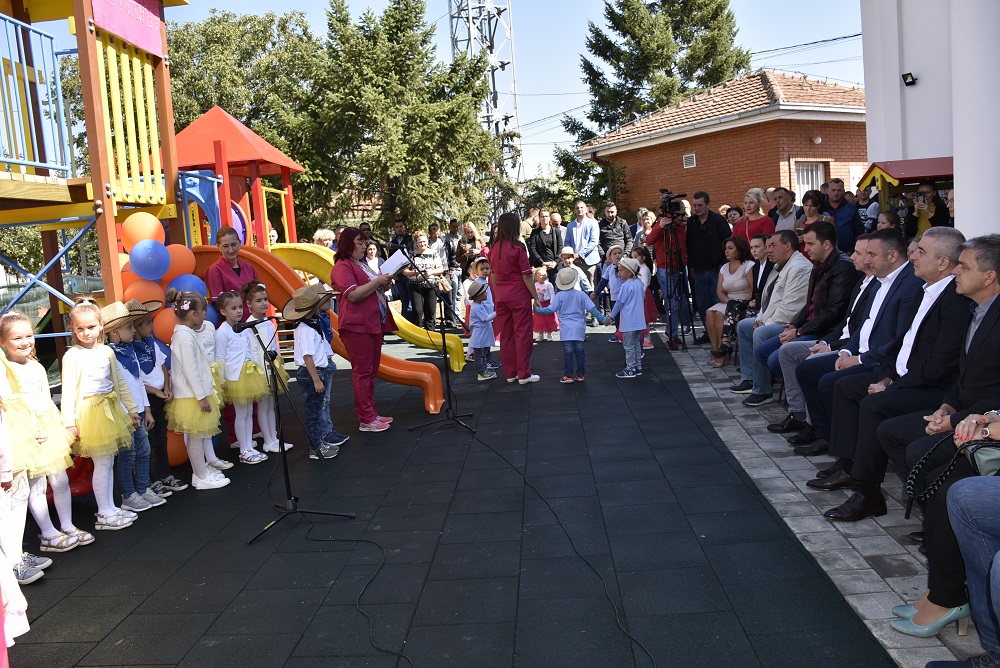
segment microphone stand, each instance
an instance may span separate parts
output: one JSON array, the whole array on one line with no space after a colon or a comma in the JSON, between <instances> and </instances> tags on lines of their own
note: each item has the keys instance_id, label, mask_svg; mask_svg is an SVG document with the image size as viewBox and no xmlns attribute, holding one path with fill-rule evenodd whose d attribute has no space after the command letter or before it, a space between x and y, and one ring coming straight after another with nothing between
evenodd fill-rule
<instances>
[{"instance_id":1,"label":"microphone stand","mask_svg":"<svg viewBox=\"0 0 1000 668\"><path fill-rule=\"evenodd\" d=\"M278 517L266 525L255 535L246 542L248 546L289 516L297 513L305 515L309 514L316 515L355 518L355 514L298 507L299 497L293 494L289 472L287 451L285 445L282 416L279 401L279 382L287 395L288 386L278 375L276 365L277 353L272 358L272 353L264 343L256 326L251 328L255 337L264 352L265 370L269 377L269 384L275 412L275 420L279 451L284 479L286 496L283 506L279 508L278 504L274 504L276 510L280 513ZM292 407L301 425L305 428L305 423L295 404L291 402ZM306 427L310 448L319 453L319 446L313 442ZM277 324L275 324L275 336L277 336ZM318 461L323 462L321 454Z\"/></svg>"},{"instance_id":2,"label":"microphone stand","mask_svg":"<svg viewBox=\"0 0 1000 668\"><path fill-rule=\"evenodd\" d=\"M438 319L439 331L441 338L441 347L438 351L442 353L445 383L445 399L443 407L444 416L409 428L408 432L445 422L455 424L464 428L474 434L477 430L461 420L472 416L472 414L458 414L457 402L452 388L450 366L445 339L446 334L445 323L449 310L451 313L451 317L458 321L458 317L450 303L429 275L417 266L410 257L406 256L410 268L417 272L417 278L421 278L430 284L438 299L442 317Z\"/></svg>"}]
</instances>

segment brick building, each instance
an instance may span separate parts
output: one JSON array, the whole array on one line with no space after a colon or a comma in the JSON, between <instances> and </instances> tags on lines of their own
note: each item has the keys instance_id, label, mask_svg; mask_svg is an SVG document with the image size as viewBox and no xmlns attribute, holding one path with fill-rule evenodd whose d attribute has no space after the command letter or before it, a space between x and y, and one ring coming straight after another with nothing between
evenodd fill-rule
<instances>
[{"instance_id":1,"label":"brick building","mask_svg":"<svg viewBox=\"0 0 1000 668\"><path fill-rule=\"evenodd\" d=\"M660 187L690 196L699 189L710 193L713 210L724 204L742 204L744 194L750 187L790 187L800 199L804 192L838 176L850 185L860 179L867 167L864 89L764 71L725 83L629 123L577 147L577 156L601 162L610 161L623 167L627 192L617 196L619 210L628 211L657 204Z\"/></svg>"}]
</instances>

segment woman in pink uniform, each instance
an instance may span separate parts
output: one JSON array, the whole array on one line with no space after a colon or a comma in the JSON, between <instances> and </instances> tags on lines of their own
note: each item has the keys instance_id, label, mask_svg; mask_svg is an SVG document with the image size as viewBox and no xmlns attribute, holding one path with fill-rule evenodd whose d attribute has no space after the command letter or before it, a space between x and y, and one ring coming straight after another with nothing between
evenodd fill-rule
<instances>
[{"instance_id":1,"label":"woman in pink uniform","mask_svg":"<svg viewBox=\"0 0 1000 668\"><path fill-rule=\"evenodd\" d=\"M508 384L517 380L520 384L538 382L539 376L531 373L530 360L533 348L533 316L532 303L537 297L526 248L521 242L519 217L512 212L500 215L495 234L491 237L489 257L491 266L490 282L496 313L495 326L500 341L501 362Z\"/></svg>"},{"instance_id":2,"label":"woman in pink uniform","mask_svg":"<svg viewBox=\"0 0 1000 668\"><path fill-rule=\"evenodd\" d=\"M239 259L241 244L237 231L231 227L221 227L216 236L216 242L221 254L221 258L207 269L205 279L208 292L209 303L213 303L216 298L224 292L234 291L240 294L244 285L249 282L260 282L254 267L245 261ZM244 303L243 321L247 319L250 313L248 306ZM224 321L220 317L219 324Z\"/></svg>"}]
</instances>

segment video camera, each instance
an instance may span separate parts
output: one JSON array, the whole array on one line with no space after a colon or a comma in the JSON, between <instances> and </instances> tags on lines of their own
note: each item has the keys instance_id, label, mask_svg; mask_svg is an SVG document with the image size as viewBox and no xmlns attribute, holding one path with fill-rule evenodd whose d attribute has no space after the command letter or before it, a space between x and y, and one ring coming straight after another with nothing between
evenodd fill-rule
<instances>
[{"instance_id":1,"label":"video camera","mask_svg":"<svg viewBox=\"0 0 1000 668\"><path fill-rule=\"evenodd\" d=\"M688 196L684 193L678 194L674 194L668 189L661 188L659 191L661 195L660 199L659 212L661 216L668 216L672 218L679 214L685 213L686 211L682 203L681 198Z\"/></svg>"}]
</instances>

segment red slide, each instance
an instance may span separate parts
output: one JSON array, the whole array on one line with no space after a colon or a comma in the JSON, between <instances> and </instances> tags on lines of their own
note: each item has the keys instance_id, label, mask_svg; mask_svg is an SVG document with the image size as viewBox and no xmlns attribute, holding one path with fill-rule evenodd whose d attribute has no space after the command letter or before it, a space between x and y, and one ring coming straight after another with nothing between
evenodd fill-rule
<instances>
[{"instance_id":1,"label":"red slide","mask_svg":"<svg viewBox=\"0 0 1000 668\"><path fill-rule=\"evenodd\" d=\"M439 369L432 364L405 360L382 354L378 377L390 382L421 388L424 394L425 408L430 414L438 414L444 402L442 381ZM294 291L306 285L292 267L272 253L250 246L241 246L240 258L252 265L268 289L268 296L276 309L280 309L291 297ZM192 249L197 261L195 273L200 276L204 276L208 267L220 258L217 246L199 246ZM330 314L334 332L332 347L337 354L349 360L349 356L337 333L338 319L331 310Z\"/></svg>"}]
</instances>

